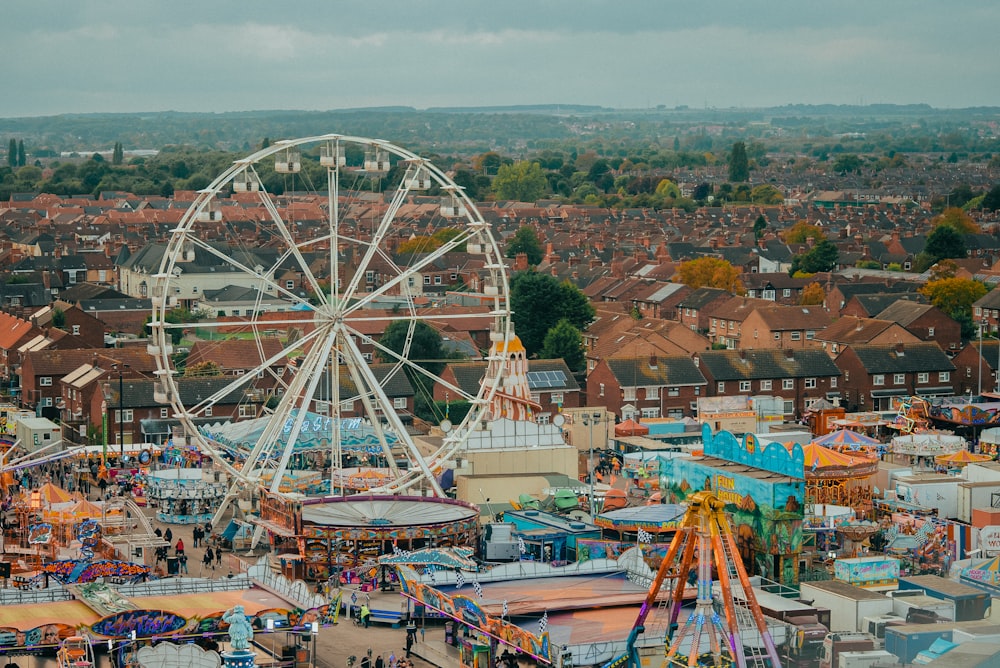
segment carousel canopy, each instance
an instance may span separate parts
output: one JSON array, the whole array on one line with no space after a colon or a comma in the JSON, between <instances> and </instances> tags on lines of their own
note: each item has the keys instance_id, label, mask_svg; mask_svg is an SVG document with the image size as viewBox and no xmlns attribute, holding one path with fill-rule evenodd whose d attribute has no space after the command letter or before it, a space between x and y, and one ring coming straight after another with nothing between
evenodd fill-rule
<instances>
[{"instance_id":1,"label":"carousel canopy","mask_svg":"<svg viewBox=\"0 0 1000 668\"><path fill-rule=\"evenodd\" d=\"M252 419L226 424L218 424L200 428L205 436L225 446L241 450L250 450L260 438L271 417ZM319 450L329 450L332 443L331 437L334 427L334 418L308 412L293 449L295 453ZM373 428L358 418L341 418L339 422L339 440L342 449L375 453L381 452L378 438ZM297 416L297 410L293 412L280 432L277 441L280 445L279 451L286 445L293 423ZM398 440L393 434L386 432L385 436L388 443L394 443Z\"/></svg>"},{"instance_id":2,"label":"carousel canopy","mask_svg":"<svg viewBox=\"0 0 1000 668\"><path fill-rule=\"evenodd\" d=\"M624 436L647 435L650 431L648 427L630 418L617 425L615 425L614 430L616 436Z\"/></svg>"},{"instance_id":3,"label":"carousel canopy","mask_svg":"<svg viewBox=\"0 0 1000 668\"><path fill-rule=\"evenodd\" d=\"M453 548L427 548L408 552L404 551L393 555L386 555L379 557L379 564L433 565L466 570L478 570L478 565L471 557L474 551L470 548L455 547Z\"/></svg>"},{"instance_id":4,"label":"carousel canopy","mask_svg":"<svg viewBox=\"0 0 1000 668\"><path fill-rule=\"evenodd\" d=\"M64 503L71 502L75 499L72 494L50 482L48 482L32 492L32 496L37 494L41 501L47 504Z\"/></svg>"},{"instance_id":5,"label":"carousel canopy","mask_svg":"<svg viewBox=\"0 0 1000 668\"><path fill-rule=\"evenodd\" d=\"M962 467L968 464L989 461L993 459L991 455L983 454L973 453L963 449L951 454L940 455L935 458L935 462L941 465Z\"/></svg>"},{"instance_id":6,"label":"carousel canopy","mask_svg":"<svg viewBox=\"0 0 1000 668\"><path fill-rule=\"evenodd\" d=\"M879 441L876 439L849 429L839 429L817 438L811 442L815 444L826 447L846 447L850 449L858 449L864 446L871 446L878 445Z\"/></svg>"},{"instance_id":7,"label":"carousel canopy","mask_svg":"<svg viewBox=\"0 0 1000 668\"><path fill-rule=\"evenodd\" d=\"M861 455L842 453L823 446L813 442L803 447L805 476L807 480L811 478L830 478L866 477L875 473L879 464L875 458Z\"/></svg>"}]
</instances>

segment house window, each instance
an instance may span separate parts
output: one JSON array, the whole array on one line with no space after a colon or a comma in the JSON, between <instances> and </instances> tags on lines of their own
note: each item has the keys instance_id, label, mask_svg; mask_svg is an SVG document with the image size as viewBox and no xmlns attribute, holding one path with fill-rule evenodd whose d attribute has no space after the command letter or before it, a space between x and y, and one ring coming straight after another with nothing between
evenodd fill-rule
<instances>
[{"instance_id":1,"label":"house window","mask_svg":"<svg viewBox=\"0 0 1000 668\"><path fill-rule=\"evenodd\" d=\"M363 352L362 355L366 362L371 363L373 360L373 354L370 352Z\"/></svg>"},{"instance_id":2,"label":"house window","mask_svg":"<svg viewBox=\"0 0 1000 668\"><path fill-rule=\"evenodd\" d=\"M407 408L407 402L405 397L393 397L393 408L399 410Z\"/></svg>"},{"instance_id":3,"label":"house window","mask_svg":"<svg viewBox=\"0 0 1000 668\"><path fill-rule=\"evenodd\" d=\"M679 388L677 387L670 387L667 391L667 396L670 397L678 397L679 395Z\"/></svg>"},{"instance_id":4,"label":"house window","mask_svg":"<svg viewBox=\"0 0 1000 668\"><path fill-rule=\"evenodd\" d=\"M450 276L450 280L453 282L457 280L458 276L457 273L452 273Z\"/></svg>"},{"instance_id":5,"label":"house window","mask_svg":"<svg viewBox=\"0 0 1000 668\"><path fill-rule=\"evenodd\" d=\"M894 385L903 385L905 382L905 374L897 374L899 373L893 375L893 381Z\"/></svg>"},{"instance_id":6,"label":"house window","mask_svg":"<svg viewBox=\"0 0 1000 668\"><path fill-rule=\"evenodd\" d=\"M340 403L340 412L344 413L348 413L354 411L354 405L352 401L345 401Z\"/></svg>"},{"instance_id":7,"label":"house window","mask_svg":"<svg viewBox=\"0 0 1000 668\"><path fill-rule=\"evenodd\" d=\"M599 387L599 395L597 395L602 397L605 396L605 384L600 382Z\"/></svg>"},{"instance_id":8,"label":"house window","mask_svg":"<svg viewBox=\"0 0 1000 668\"><path fill-rule=\"evenodd\" d=\"M125 409L123 410L118 410L114 411L115 422L119 424L128 423L133 423L133 409Z\"/></svg>"},{"instance_id":9,"label":"house window","mask_svg":"<svg viewBox=\"0 0 1000 668\"><path fill-rule=\"evenodd\" d=\"M790 400L785 400L783 403L783 413L789 415L793 414L795 410L794 401Z\"/></svg>"},{"instance_id":10,"label":"house window","mask_svg":"<svg viewBox=\"0 0 1000 668\"><path fill-rule=\"evenodd\" d=\"M659 398L659 388L656 386L648 386L644 388L645 392L645 397L647 400L651 399L655 399Z\"/></svg>"},{"instance_id":11,"label":"house window","mask_svg":"<svg viewBox=\"0 0 1000 668\"><path fill-rule=\"evenodd\" d=\"M543 414L539 414L536 418L535 423L542 425L546 425L550 423L550 413L545 413Z\"/></svg>"},{"instance_id":12,"label":"house window","mask_svg":"<svg viewBox=\"0 0 1000 668\"><path fill-rule=\"evenodd\" d=\"M438 275L434 277L434 285L442 285L442 276Z\"/></svg>"},{"instance_id":13,"label":"house window","mask_svg":"<svg viewBox=\"0 0 1000 668\"><path fill-rule=\"evenodd\" d=\"M169 409L164 407L160 409L160 417L161 419L165 419L169 417Z\"/></svg>"},{"instance_id":14,"label":"house window","mask_svg":"<svg viewBox=\"0 0 1000 668\"><path fill-rule=\"evenodd\" d=\"M374 283L375 274L374 270L367 270L365 273L365 279L368 284Z\"/></svg>"},{"instance_id":15,"label":"house window","mask_svg":"<svg viewBox=\"0 0 1000 668\"><path fill-rule=\"evenodd\" d=\"M876 386L885 386L885 376L882 374L875 374L872 379L872 384Z\"/></svg>"},{"instance_id":16,"label":"house window","mask_svg":"<svg viewBox=\"0 0 1000 668\"><path fill-rule=\"evenodd\" d=\"M925 383L929 382L929 372L921 372L917 374L917 383Z\"/></svg>"},{"instance_id":17,"label":"house window","mask_svg":"<svg viewBox=\"0 0 1000 668\"><path fill-rule=\"evenodd\" d=\"M816 388L817 384L816 378L806 378L803 386L807 389L812 389Z\"/></svg>"},{"instance_id":18,"label":"house window","mask_svg":"<svg viewBox=\"0 0 1000 668\"><path fill-rule=\"evenodd\" d=\"M774 340L779 341L781 338L781 333L778 331L777 331L773 333L773 336Z\"/></svg>"},{"instance_id":19,"label":"house window","mask_svg":"<svg viewBox=\"0 0 1000 668\"><path fill-rule=\"evenodd\" d=\"M53 404L53 398L51 397L44 397L41 402L42 407L51 407Z\"/></svg>"},{"instance_id":20,"label":"house window","mask_svg":"<svg viewBox=\"0 0 1000 668\"><path fill-rule=\"evenodd\" d=\"M944 371L938 373L939 382L950 382L950 372Z\"/></svg>"},{"instance_id":21,"label":"house window","mask_svg":"<svg viewBox=\"0 0 1000 668\"><path fill-rule=\"evenodd\" d=\"M751 391L751 381L745 380L741 380L739 383L739 392L747 392Z\"/></svg>"},{"instance_id":22,"label":"house window","mask_svg":"<svg viewBox=\"0 0 1000 668\"><path fill-rule=\"evenodd\" d=\"M760 391L768 391L772 390L772 380L768 379L769 380L760 380Z\"/></svg>"},{"instance_id":23,"label":"house window","mask_svg":"<svg viewBox=\"0 0 1000 668\"><path fill-rule=\"evenodd\" d=\"M782 379L782 390L794 390L794 379Z\"/></svg>"},{"instance_id":24,"label":"house window","mask_svg":"<svg viewBox=\"0 0 1000 668\"><path fill-rule=\"evenodd\" d=\"M431 278L429 275L423 277L423 281L424 285L430 285L431 283Z\"/></svg>"},{"instance_id":25,"label":"house window","mask_svg":"<svg viewBox=\"0 0 1000 668\"><path fill-rule=\"evenodd\" d=\"M39 380L39 385L42 386L51 386L52 384L52 378L50 377L40 377Z\"/></svg>"},{"instance_id":26,"label":"house window","mask_svg":"<svg viewBox=\"0 0 1000 668\"><path fill-rule=\"evenodd\" d=\"M636 387L625 387L622 389L623 395L623 400L628 401L636 401Z\"/></svg>"},{"instance_id":27,"label":"house window","mask_svg":"<svg viewBox=\"0 0 1000 668\"><path fill-rule=\"evenodd\" d=\"M725 391L725 382L718 382L717 385L717 392L722 393L726 392Z\"/></svg>"},{"instance_id":28,"label":"house window","mask_svg":"<svg viewBox=\"0 0 1000 668\"><path fill-rule=\"evenodd\" d=\"M929 327L928 330L928 337L933 337L935 333L935 328L933 327Z\"/></svg>"},{"instance_id":29,"label":"house window","mask_svg":"<svg viewBox=\"0 0 1000 668\"><path fill-rule=\"evenodd\" d=\"M641 409L641 417L646 418L656 418L660 416L660 411L658 407L654 408L645 408Z\"/></svg>"},{"instance_id":30,"label":"house window","mask_svg":"<svg viewBox=\"0 0 1000 668\"><path fill-rule=\"evenodd\" d=\"M831 389L836 388L837 386L837 378L835 377L830 377L829 381L829 385Z\"/></svg>"},{"instance_id":31,"label":"house window","mask_svg":"<svg viewBox=\"0 0 1000 668\"><path fill-rule=\"evenodd\" d=\"M806 340L814 340L816 332L812 330L808 330L810 331L806 331L806 337L805 335Z\"/></svg>"},{"instance_id":32,"label":"house window","mask_svg":"<svg viewBox=\"0 0 1000 668\"><path fill-rule=\"evenodd\" d=\"M76 324L75 324L73 325L72 326L72 335L77 336L80 334L80 325Z\"/></svg>"},{"instance_id":33,"label":"house window","mask_svg":"<svg viewBox=\"0 0 1000 668\"><path fill-rule=\"evenodd\" d=\"M213 415L213 407L211 406L207 406L204 410L204 414L203 412L204 417L212 417Z\"/></svg>"},{"instance_id":34,"label":"house window","mask_svg":"<svg viewBox=\"0 0 1000 668\"><path fill-rule=\"evenodd\" d=\"M550 403L561 405L564 401L564 394L560 392L553 392L550 396Z\"/></svg>"},{"instance_id":35,"label":"house window","mask_svg":"<svg viewBox=\"0 0 1000 668\"><path fill-rule=\"evenodd\" d=\"M787 289L783 289L783 293L782 293L784 298L787 298L791 296L791 289L785 288Z\"/></svg>"},{"instance_id":36,"label":"house window","mask_svg":"<svg viewBox=\"0 0 1000 668\"><path fill-rule=\"evenodd\" d=\"M255 406L246 404L240 404L239 407L239 418L251 418L255 417Z\"/></svg>"},{"instance_id":37,"label":"house window","mask_svg":"<svg viewBox=\"0 0 1000 668\"><path fill-rule=\"evenodd\" d=\"M295 286L294 280L286 280L286 284L285 285L287 290L293 290Z\"/></svg>"},{"instance_id":38,"label":"house window","mask_svg":"<svg viewBox=\"0 0 1000 668\"><path fill-rule=\"evenodd\" d=\"M794 331L790 332L790 339L794 341L797 341L801 339L801 332L797 331Z\"/></svg>"}]
</instances>

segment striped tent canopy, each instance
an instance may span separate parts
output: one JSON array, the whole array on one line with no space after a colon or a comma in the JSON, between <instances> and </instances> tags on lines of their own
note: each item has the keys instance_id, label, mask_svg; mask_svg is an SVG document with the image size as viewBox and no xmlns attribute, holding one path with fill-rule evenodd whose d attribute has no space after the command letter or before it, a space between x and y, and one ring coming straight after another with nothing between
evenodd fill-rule
<instances>
[{"instance_id":1,"label":"striped tent canopy","mask_svg":"<svg viewBox=\"0 0 1000 668\"><path fill-rule=\"evenodd\" d=\"M649 434L650 431L648 427L630 418L614 426L614 431L616 436L624 436L645 435Z\"/></svg>"},{"instance_id":2,"label":"striped tent canopy","mask_svg":"<svg viewBox=\"0 0 1000 668\"><path fill-rule=\"evenodd\" d=\"M866 477L874 474L879 466L876 458L858 454L843 453L823 446L813 442L803 447L805 476L807 480L814 478L841 478Z\"/></svg>"},{"instance_id":3,"label":"striped tent canopy","mask_svg":"<svg viewBox=\"0 0 1000 668\"><path fill-rule=\"evenodd\" d=\"M859 449L866 446L874 446L879 444L879 440L849 429L838 429L815 439L811 442L821 446L828 447L855 449Z\"/></svg>"},{"instance_id":4,"label":"striped tent canopy","mask_svg":"<svg viewBox=\"0 0 1000 668\"><path fill-rule=\"evenodd\" d=\"M954 453L941 455L935 457L935 463L942 465L956 467L963 467L968 464L989 461L993 459L992 455L973 453L963 449Z\"/></svg>"}]
</instances>

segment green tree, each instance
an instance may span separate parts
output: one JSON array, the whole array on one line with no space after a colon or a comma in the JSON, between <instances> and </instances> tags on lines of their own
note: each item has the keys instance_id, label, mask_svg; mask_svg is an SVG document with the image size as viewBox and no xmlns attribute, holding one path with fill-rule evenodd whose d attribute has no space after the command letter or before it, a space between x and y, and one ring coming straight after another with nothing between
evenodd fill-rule
<instances>
[{"instance_id":1,"label":"green tree","mask_svg":"<svg viewBox=\"0 0 1000 668\"><path fill-rule=\"evenodd\" d=\"M935 306L962 325L962 337L968 339L975 335L975 327L973 323L972 314L973 303L985 295L988 291L987 287L981 282L969 279L957 278L946 278L934 281L929 281L922 287L918 291L925 296L931 304Z\"/></svg>"},{"instance_id":2,"label":"green tree","mask_svg":"<svg viewBox=\"0 0 1000 668\"><path fill-rule=\"evenodd\" d=\"M859 156L852 154L841 154L836 158L832 164L832 168L835 173L842 174L853 172L860 172L863 162Z\"/></svg>"},{"instance_id":3,"label":"green tree","mask_svg":"<svg viewBox=\"0 0 1000 668\"><path fill-rule=\"evenodd\" d=\"M987 210L992 211L1000 210L1000 183L992 187L985 195L982 201L982 207Z\"/></svg>"},{"instance_id":4,"label":"green tree","mask_svg":"<svg viewBox=\"0 0 1000 668\"><path fill-rule=\"evenodd\" d=\"M379 341L380 345L406 358L414 364L434 375L440 374L445 365L445 354L442 347L442 338L438 331L423 321L395 320L388 325ZM422 387L430 388L430 381L425 374L415 373L408 366L407 371L412 383L417 378ZM408 351L404 351L407 336L411 325L413 329L412 339ZM383 361L391 363L397 359L386 353L382 353Z\"/></svg>"},{"instance_id":5,"label":"green tree","mask_svg":"<svg viewBox=\"0 0 1000 668\"><path fill-rule=\"evenodd\" d=\"M569 282L560 282L551 275L530 271L523 271L513 274L510 284L510 300L515 331L520 338L529 355L534 355L543 348L545 336L562 319L582 332L594 318L595 310L585 295Z\"/></svg>"},{"instance_id":6,"label":"green tree","mask_svg":"<svg viewBox=\"0 0 1000 668\"><path fill-rule=\"evenodd\" d=\"M950 225L938 225L927 238L925 245L924 252L933 260L930 264L946 258L966 258L967 251L963 235Z\"/></svg>"},{"instance_id":7,"label":"green tree","mask_svg":"<svg viewBox=\"0 0 1000 668\"><path fill-rule=\"evenodd\" d=\"M585 366L585 357L583 347L582 333L566 319L562 319L545 335L542 348L538 356L543 359L563 359L571 371L582 371Z\"/></svg>"},{"instance_id":8,"label":"green tree","mask_svg":"<svg viewBox=\"0 0 1000 668\"><path fill-rule=\"evenodd\" d=\"M749 162L745 143L741 141L737 141L733 145L728 157L728 181L735 183L739 183L746 182L749 177Z\"/></svg>"},{"instance_id":9,"label":"green tree","mask_svg":"<svg viewBox=\"0 0 1000 668\"><path fill-rule=\"evenodd\" d=\"M546 191L548 182L538 163L522 161L517 163L501 165L493 182L493 189L498 199L525 202L536 202Z\"/></svg>"},{"instance_id":10,"label":"green tree","mask_svg":"<svg viewBox=\"0 0 1000 668\"><path fill-rule=\"evenodd\" d=\"M979 226L971 219L968 213L957 207L949 207L943 211L934 221L936 227L946 225L951 227L961 234L976 234L980 232Z\"/></svg>"},{"instance_id":11,"label":"green tree","mask_svg":"<svg viewBox=\"0 0 1000 668\"><path fill-rule=\"evenodd\" d=\"M797 273L811 274L833 270L836 266L839 253L837 246L832 242L826 239L822 239L806 252L798 255L793 258L790 274L793 275Z\"/></svg>"},{"instance_id":12,"label":"green tree","mask_svg":"<svg viewBox=\"0 0 1000 668\"><path fill-rule=\"evenodd\" d=\"M12 168L17 167L17 140L13 138L9 139L9 144L7 158L7 164Z\"/></svg>"},{"instance_id":13,"label":"green tree","mask_svg":"<svg viewBox=\"0 0 1000 668\"><path fill-rule=\"evenodd\" d=\"M62 329L65 325L66 319L65 313L62 309L54 308L52 315L52 325L58 329Z\"/></svg>"},{"instance_id":14,"label":"green tree","mask_svg":"<svg viewBox=\"0 0 1000 668\"><path fill-rule=\"evenodd\" d=\"M529 226L521 226L508 243L506 250L506 257L513 258L520 253L525 253L527 256L528 264L532 266L536 266L541 263L544 256L543 248L535 230Z\"/></svg>"},{"instance_id":15,"label":"green tree","mask_svg":"<svg viewBox=\"0 0 1000 668\"><path fill-rule=\"evenodd\" d=\"M755 239L759 240L763 235L764 231L767 226L767 222L763 215L758 215L754 223L753 227L753 231Z\"/></svg>"},{"instance_id":16,"label":"green tree","mask_svg":"<svg viewBox=\"0 0 1000 668\"><path fill-rule=\"evenodd\" d=\"M112 160L112 165L121 165L123 162L123 147L121 142L116 142L114 146Z\"/></svg>"},{"instance_id":17,"label":"green tree","mask_svg":"<svg viewBox=\"0 0 1000 668\"><path fill-rule=\"evenodd\" d=\"M820 227L803 221L799 221L786 230L782 235L784 242L790 244L796 244L805 243L808 238L812 238L818 241L825 238L825 235Z\"/></svg>"},{"instance_id":18,"label":"green tree","mask_svg":"<svg viewBox=\"0 0 1000 668\"><path fill-rule=\"evenodd\" d=\"M22 167L26 165L26 156L24 144L23 139L18 142L17 153L17 166Z\"/></svg>"},{"instance_id":19,"label":"green tree","mask_svg":"<svg viewBox=\"0 0 1000 668\"><path fill-rule=\"evenodd\" d=\"M782 193L772 185L766 184L754 187L751 191L750 199L753 203L769 205L781 204L784 200Z\"/></svg>"}]
</instances>

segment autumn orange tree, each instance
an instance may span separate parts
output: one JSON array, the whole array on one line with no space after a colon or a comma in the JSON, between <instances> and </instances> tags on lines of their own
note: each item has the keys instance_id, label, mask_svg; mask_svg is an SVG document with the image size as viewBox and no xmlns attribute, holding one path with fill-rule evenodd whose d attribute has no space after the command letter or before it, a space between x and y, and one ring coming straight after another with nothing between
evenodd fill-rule
<instances>
[{"instance_id":1,"label":"autumn orange tree","mask_svg":"<svg viewBox=\"0 0 1000 668\"><path fill-rule=\"evenodd\" d=\"M933 305L961 324L963 338L972 338L975 334L975 328L972 317L972 304L988 292L988 288L982 282L970 279L952 277L928 282L918 290Z\"/></svg>"},{"instance_id":2,"label":"autumn orange tree","mask_svg":"<svg viewBox=\"0 0 1000 668\"><path fill-rule=\"evenodd\" d=\"M677 270L680 282L694 289L705 287L712 287L726 290L736 294L742 294L746 291L739 277L739 271L724 259L712 257L703 257L681 263Z\"/></svg>"},{"instance_id":3,"label":"autumn orange tree","mask_svg":"<svg viewBox=\"0 0 1000 668\"><path fill-rule=\"evenodd\" d=\"M827 238L819 226L810 224L805 221L799 221L789 228L781 235L785 243L793 244L798 243L805 243L808 238L812 238L817 241Z\"/></svg>"},{"instance_id":4,"label":"autumn orange tree","mask_svg":"<svg viewBox=\"0 0 1000 668\"><path fill-rule=\"evenodd\" d=\"M935 227L942 225L946 225L951 227L961 234L976 234L980 232L979 226L974 222L967 212L957 207L951 207L946 209L937 217L933 221Z\"/></svg>"},{"instance_id":5,"label":"autumn orange tree","mask_svg":"<svg viewBox=\"0 0 1000 668\"><path fill-rule=\"evenodd\" d=\"M809 305L818 305L824 303L826 294L819 282L813 282L806 285L801 292L800 301L800 305L806 306Z\"/></svg>"}]
</instances>

